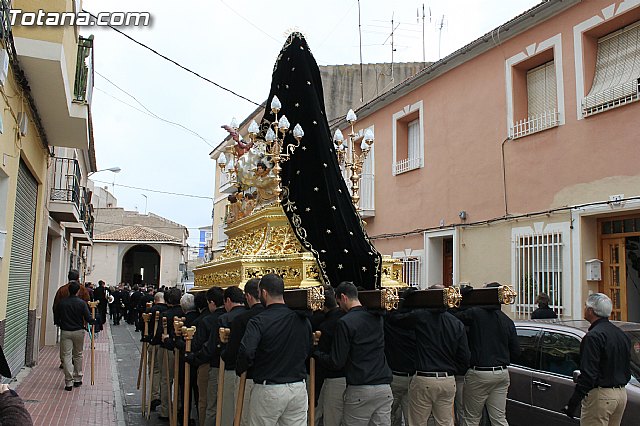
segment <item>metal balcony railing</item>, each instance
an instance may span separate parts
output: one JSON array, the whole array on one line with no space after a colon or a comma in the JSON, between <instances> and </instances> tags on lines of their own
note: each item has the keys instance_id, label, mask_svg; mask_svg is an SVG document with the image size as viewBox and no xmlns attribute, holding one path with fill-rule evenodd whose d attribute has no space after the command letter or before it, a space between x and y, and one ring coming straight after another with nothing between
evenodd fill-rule
<instances>
[{"instance_id":1,"label":"metal balcony railing","mask_svg":"<svg viewBox=\"0 0 640 426\"><path fill-rule=\"evenodd\" d=\"M81 176L78 161L74 159L55 157L53 160L50 191L50 201L61 201L74 203L80 212L80 202L81 198L80 187L80 182Z\"/></svg>"},{"instance_id":2,"label":"metal balcony railing","mask_svg":"<svg viewBox=\"0 0 640 426\"><path fill-rule=\"evenodd\" d=\"M90 103L93 90L94 67L93 44L93 36L88 37L90 38L79 37L75 79L74 90L74 100L83 103Z\"/></svg>"},{"instance_id":3,"label":"metal balcony railing","mask_svg":"<svg viewBox=\"0 0 640 426\"><path fill-rule=\"evenodd\" d=\"M94 225L93 207L90 202L88 192L86 187L82 187L81 192L82 194L79 212L80 212L80 218L85 225L85 229L89 237L92 238L93 234L93 223Z\"/></svg>"}]
</instances>

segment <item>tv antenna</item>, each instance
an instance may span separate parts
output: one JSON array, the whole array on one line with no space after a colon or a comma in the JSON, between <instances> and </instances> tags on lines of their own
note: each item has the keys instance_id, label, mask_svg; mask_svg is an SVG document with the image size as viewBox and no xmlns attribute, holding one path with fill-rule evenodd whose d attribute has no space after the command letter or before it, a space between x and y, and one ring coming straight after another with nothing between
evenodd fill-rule
<instances>
[{"instance_id":1,"label":"tv antenna","mask_svg":"<svg viewBox=\"0 0 640 426\"><path fill-rule=\"evenodd\" d=\"M441 59L441 41L442 31L446 26L445 15L443 14L441 19L439 23L437 23L437 29L439 33L438 59Z\"/></svg>"},{"instance_id":2,"label":"tv antenna","mask_svg":"<svg viewBox=\"0 0 640 426\"><path fill-rule=\"evenodd\" d=\"M394 19L394 12L392 13L391 24L391 32L389 36L385 40L382 44L383 46L390 38L391 40L391 81L394 81L394 53L396 50L394 46L394 36L395 30L400 26L400 22L396 25L395 26Z\"/></svg>"},{"instance_id":3,"label":"tv antenna","mask_svg":"<svg viewBox=\"0 0 640 426\"><path fill-rule=\"evenodd\" d=\"M423 55L423 63L426 67L426 58L425 37L425 17L426 19L425 10L425 6L423 2L422 7L422 33ZM420 21L420 12L418 8L417 10L417 23L421 22ZM431 23L431 10L429 6L429 23Z\"/></svg>"}]
</instances>

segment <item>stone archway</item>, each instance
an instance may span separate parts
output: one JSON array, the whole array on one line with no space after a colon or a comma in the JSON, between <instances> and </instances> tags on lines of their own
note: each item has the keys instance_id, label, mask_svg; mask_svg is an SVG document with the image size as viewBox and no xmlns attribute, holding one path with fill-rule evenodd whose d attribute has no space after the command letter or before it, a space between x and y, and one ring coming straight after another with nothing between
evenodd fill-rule
<instances>
[{"instance_id":1,"label":"stone archway","mask_svg":"<svg viewBox=\"0 0 640 426\"><path fill-rule=\"evenodd\" d=\"M135 245L126 251L122 259L121 270L121 282L127 283L131 285L148 284L158 285L160 278L160 267L161 257L157 250L148 245Z\"/></svg>"}]
</instances>

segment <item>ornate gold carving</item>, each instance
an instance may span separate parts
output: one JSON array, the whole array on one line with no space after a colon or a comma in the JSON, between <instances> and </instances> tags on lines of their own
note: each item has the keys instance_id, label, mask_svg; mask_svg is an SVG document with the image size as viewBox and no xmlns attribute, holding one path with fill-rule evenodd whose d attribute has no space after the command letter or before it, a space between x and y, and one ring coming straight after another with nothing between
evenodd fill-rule
<instances>
[{"instance_id":1,"label":"ornate gold carving","mask_svg":"<svg viewBox=\"0 0 640 426\"><path fill-rule=\"evenodd\" d=\"M509 286L503 285L505 286L500 287L498 291L499 292L498 297L500 302L507 305L512 304L514 303L517 296L517 292L516 292Z\"/></svg>"},{"instance_id":2,"label":"ornate gold carving","mask_svg":"<svg viewBox=\"0 0 640 426\"><path fill-rule=\"evenodd\" d=\"M399 302L399 296L397 288L382 288L381 291L381 306L385 308L385 309L389 311L398 308Z\"/></svg>"},{"instance_id":3,"label":"ornate gold carving","mask_svg":"<svg viewBox=\"0 0 640 426\"><path fill-rule=\"evenodd\" d=\"M307 290L307 306L310 310L315 311L319 311L323 309L324 305L325 298L324 294L324 290L322 286L316 286L314 287L309 287Z\"/></svg>"},{"instance_id":4,"label":"ornate gold carving","mask_svg":"<svg viewBox=\"0 0 640 426\"><path fill-rule=\"evenodd\" d=\"M449 308L459 308L462 300L462 296L460 292L459 288L451 286L452 287L447 287L443 289L443 304Z\"/></svg>"}]
</instances>

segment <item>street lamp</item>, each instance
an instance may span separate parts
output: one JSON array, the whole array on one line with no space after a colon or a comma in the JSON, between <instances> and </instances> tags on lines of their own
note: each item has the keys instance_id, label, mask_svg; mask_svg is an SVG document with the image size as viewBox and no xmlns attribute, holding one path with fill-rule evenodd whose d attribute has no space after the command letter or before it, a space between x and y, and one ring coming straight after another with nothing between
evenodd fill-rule
<instances>
[{"instance_id":1,"label":"street lamp","mask_svg":"<svg viewBox=\"0 0 640 426\"><path fill-rule=\"evenodd\" d=\"M116 167L107 168L98 170L93 172L89 172L88 175L89 176L90 176L96 173L104 171L110 171L114 173L119 173L121 170L121 168L116 166Z\"/></svg>"}]
</instances>

